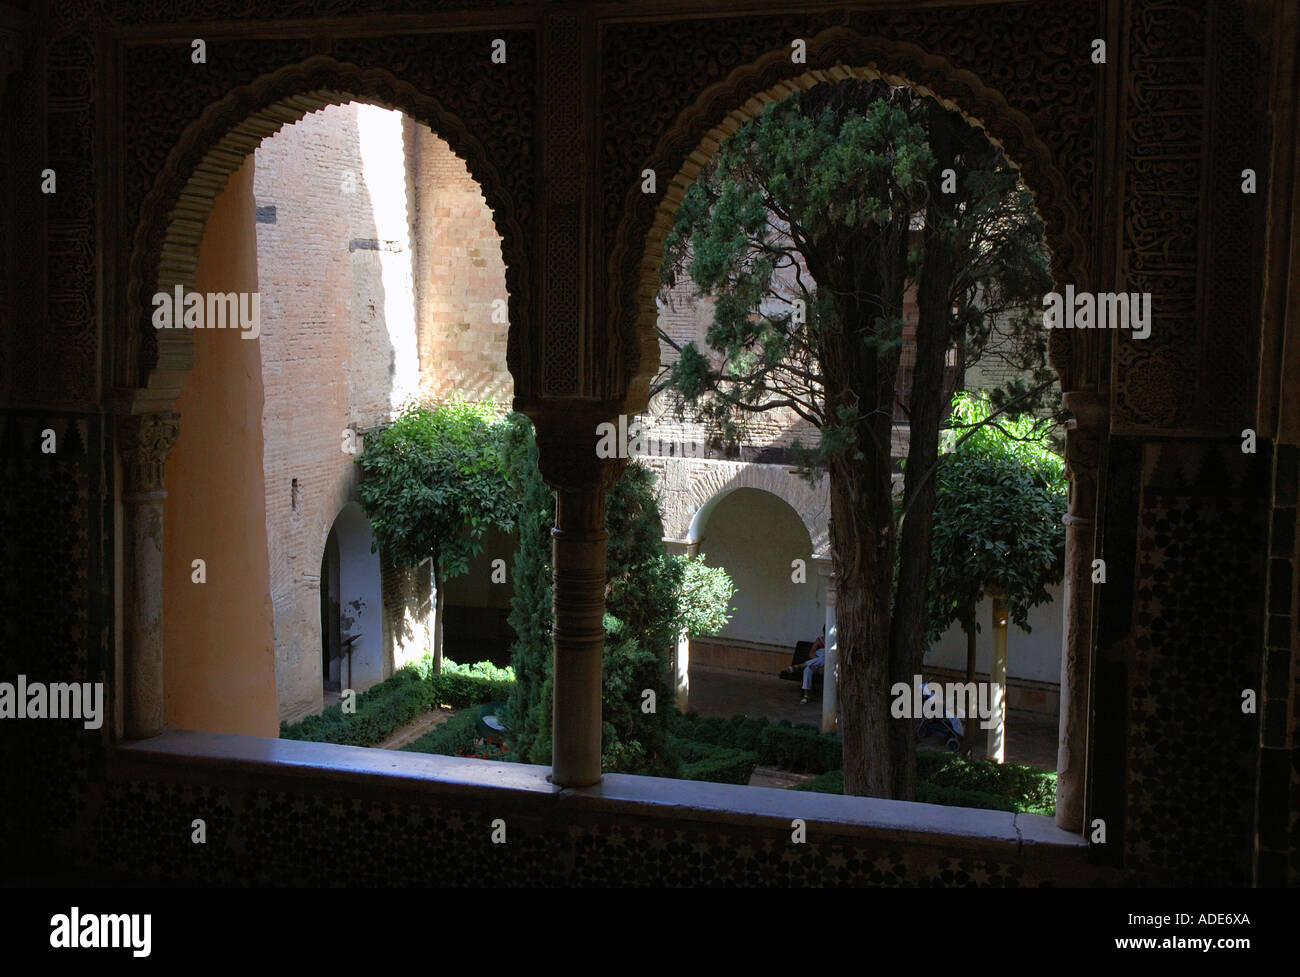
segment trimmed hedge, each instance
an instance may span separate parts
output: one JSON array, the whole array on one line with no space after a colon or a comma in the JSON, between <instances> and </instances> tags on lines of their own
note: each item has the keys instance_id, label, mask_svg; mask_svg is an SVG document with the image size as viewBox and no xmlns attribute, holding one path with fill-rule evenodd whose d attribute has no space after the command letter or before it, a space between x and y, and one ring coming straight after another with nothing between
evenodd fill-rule
<instances>
[{"instance_id":1,"label":"trimmed hedge","mask_svg":"<svg viewBox=\"0 0 1300 977\"><path fill-rule=\"evenodd\" d=\"M422 659L397 671L388 679L357 695L355 713L347 714L336 704L295 724L281 723L279 738L372 747L428 709L443 705L458 707L505 699L515 678L510 668L500 669L486 661L464 666L444 658L442 673L433 675L431 657L427 653Z\"/></svg>"},{"instance_id":2,"label":"trimmed hedge","mask_svg":"<svg viewBox=\"0 0 1300 977\"><path fill-rule=\"evenodd\" d=\"M466 710L453 716L439 726L399 749L403 751L454 756L459 754L472 752L475 746L477 714L472 710Z\"/></svg>"},{"instance_id":3,"label":"trimmed hedge","mask_svg":"<svg viewBox=\"0 0 1300 977\"><path fill-rule=\"evenodd\" d=\"M715 744L700 740L692 740L677 736L669 736L669 749L683 762L679 779L744 785L748 783L758 762L758 756L753 752Z\"/></svg>"},{"instance_id":4,"label":"trimmed hedge","mask_svg":"<svg viewBox=\"0 0 1300 977\"><path fill-rule=\"evenodd\" d=\"M758 763L758 756L753 752L721 747L713 757L682 764L681 779L699 781L744 785L748 784Z\"/></svg>"},{"instance_id":5,"label":"trimmed hedge","mask_svg":"<svg viewBox=\"0 0 1300 977\"><path fill-rule=\"evenodd\" d=\"M758 756L763 764L794 772L821 773L841 768L843 764L841 739L832 734L822 734L814 728L804 726L794 727L784 722L765 727L759 739Z\"/></svg>"},{"instance_id":6,"label":"trimmed hedge","mask_svg":"<svg viewBox=\"0 0 1300 977\"><path fill-rule=\"evenodd\" d=\"M692 712L676 716L673 727L673 743L680 756L688 762L694 758L683 751L683 744L693 742L757 753L758 763L798 772L820 773L842 767L842 743L834 734L823 734L810 724L792 725L787 719L774 723L766 719L737 715L727 719L719 717L701 717Z\"/></svg>"},{"instance_id":7,"label":"trimmed hedge","mask_svg":"<svg viewBox=\"0 0 1300 977\"><path fill-rule=\"evenodd\" d=\"M1046 815L1055 813L1056 774L1021 765L999 765L983 759L966 760L954 754L935 751L918 751L918 780L915 799L919 802L944 805ZM843 770L834 770L788 789L839 794L843 794Z\"/></svg>"},{"instance_id":8,"label":"trimmed hedge","mask_svg":"<svg viewBox=\"0 0 1300 977\"><path fill-rule=\"evenodd\" d=\"M968 793L1005 800L1014 806L993 808L1040 814L1054 814L1057 777L1055 773L1023 765L997 764L985 759L965 759L955 754L935 751L917 751L918 793L921 782L931 784L943 796L954 797ZM931 802L980 807L990 806L958 800L937 800Z\"/></svg>"},{"instance_id":9,"label":"trimmed hedge","mask_svg":"<svg viewBox=\"0 0 1300 977\"><path fill-rule=\"evenodd\" d=\"M330 706L319 715L309 716L296 724L281 723L280 738L361 746L371 746L382 741L398 727L411 720L430 707L436 700L434 687L411 669L401 669L388 679L357 695L355 713L345 714L338 704Z\"/></svg>"},{"instance_id":10,"label":"trimmed hedge","mask_svg":"<svg viewBox=\"0 0 1300 977\"><path fill-rule=\"evenodd\" d=\"M833 770L822 774L808 781L786 788L790 790L826 793L831 794L843 794L843 770Z\"/></svg>"}]
</instances>

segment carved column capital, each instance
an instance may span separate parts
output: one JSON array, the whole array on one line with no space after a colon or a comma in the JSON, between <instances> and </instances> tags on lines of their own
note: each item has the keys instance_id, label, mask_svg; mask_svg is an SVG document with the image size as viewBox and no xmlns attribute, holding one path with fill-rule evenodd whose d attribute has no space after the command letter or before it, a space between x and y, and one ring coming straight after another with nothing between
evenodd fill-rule
<instances>
[{"instance_id":1,"label":"carved column capital","mask_svg":"<svg viewBox=\"0 0 1300 977\"><path fill-rule=\"evenodd\" d=\"M611 424L616 431L621 431L618 414L613 406L588 402L563 402L528 412L535 426L539 468L546 483L560 492L578 492L599 487L603 494L613 487L627 465L627 457L603 458L598 451L602 436L601 424Z\"/></svg>"},{"instance_id":2,"label":"carved column capital","mask_svg":"<svg viewBox=\"0 0 1300 977\"><path fill-rule=\"evenodd\" d=\"M174 412L160 412L132 416L123 420L119 427L121 453L126 479L125 489L131 496L146 493L160 493L164 491L163 474L166 460L179 435L179 414Z\"/></svg>"},{"instance_id":3,"label":"carved column capital","mask_svg":"<svg viewBox=\"0 0 1300 977\"><path fill-rule=\"evenodd\" d=\"M1076 416L1067 424L1065 452L1065 461L1070 476L1069 511L1066 517L1067 526L1091 522L1095 514L1098 475L1102 442L1108 426L1108 406L1104 398L1092 391L1072 391L1064 395L1065 406Z\"/></svg>"}]
</instances>

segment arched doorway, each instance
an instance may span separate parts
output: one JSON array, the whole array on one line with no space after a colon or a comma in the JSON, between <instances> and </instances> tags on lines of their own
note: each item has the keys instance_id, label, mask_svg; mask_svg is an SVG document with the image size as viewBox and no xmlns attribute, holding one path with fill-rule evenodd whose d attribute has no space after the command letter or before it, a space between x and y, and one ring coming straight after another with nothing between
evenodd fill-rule
<instances>
[{"instance_id":1,"label":"arched doorway","mask_svg":"<svg viewBox=\"0 0 1300 977\"><path fill-rule=\"evenodd\" d=\"M266 76L215 103L185 130L141 206L123 311L132 328L122 332L118 362L129 379L120 409L133 417L122 420L118 441L127 477L123 493L125 544L136 557L123 572L126 600L126 734L134 738L155 735L168 722L185 727L274 735L274 711L260 706L267 692L274 701L276 693L272 626L265 606L258 606L256 639L239 643L248 654L258 656L258 706L248 721L231 726L228 720L200 724L193 710L174 713L165 708L164 671L189 677L197 688L246 685L248 677L218 653L220 626L196 627L172 614L176 633L200 633L214 648L165 660L163 578L179 590L175 573L164 572L164 461L172 447L190 431L190 462L202 457L212 437L233 450L210 453L208 485L230 480L230 472L254 473L260 448L248 430L248 413L258 408L263 390L249 380L246 398L220 389L224 376L252 377L256 343L240 343L233 332L197 335L185 329L155 329L150 314L152 296L178 288L200 292L200 244L226 190L233 187L240 200L231 213L251 202L252 181L239 173L264 137L324 106L357 100L400 109L445 139L481 185L503 243L508 293L495 320L511 333L504 345L507 359L518 354L517 330L527 304L518 282L522 238L512 202L481 144L431 97L381 71L365 71L324 58L314 58ZM353 685L360 686L383 678L383 639L373 639L368 619L353 641ZM234 426L191 409L177 413L179 400L193 375L206 370L206 387L239 418ZM244 590L242 598L194 603L194 614L220 615L228 607L261 600L270 588L255 574L225 573L219 578L224 587ZM338 524L340 615L349 615L347 513ZM225 243L240 239L239 292L256 292L256 269L243 260L258 250L242 238L230 237ZM247 510L229 541L246 539L264 519L240 488L239 503ZM318 697L326 678L322 655L310 647L304 661ZM276 489L275 500L296 505L302 490L296 482ZM355 611L380 619L378 591ZM226 359L208 355L219 337ZM191 505L195 520L213 514ZM238 236L252 232L251 217L247 228L231 226ZM207 692L203 701L219 702L226 696ZM177 551L172 561L203 555ZM193 660L203 663L202 675L189 668ZM314 572L320 564L308 557L302 561ZM336 429L331 442L335 454L340 446ZM319 616L319 607L307 606L309 617ZM219 509L232 494L227 490L215 507ZM180 492L170 502L173 514Z\"/></svg>"},{"instance_id":2,"label":"arched doorway","mask_svg":"<svg viewBox=\"0 0 1300 977\"><path fill-rule=\"evenodd\" d=\"M654 209L628 195L628 214L620 226L613 261L616 269L612 311L627 348L642 356L637 378L629 381L629 399L639 404L647 343L657 312L654 300L660 289L659 259L669 241L678 207L716 148L771 103L816 86L853 80L882 80L933 98L986 131L991 141L1002 146L1034 197L1044 223L1055 281L1078 281L1087 255L1077 208L1047 147L1037 138L1030 120L973 76L907 45L891 44L836 28L824 32L807 44L819 54L808 59L814 70L792 68L790 59L775 52L733 72L728 79L708 89L659 141L650 171L659 172L659 165L676 174ZM1060 744L1063 802L1058 811L1060 823L1078 827L1083 779L1082 759L1087 732L1083 696L1088 680L1086 648L1064 655ZM1093 430L1100 425L1090 402L1101 379L1094 355L1073 355L1071 338L1059 332L1050 335L1050 353L1068 404ZM1093 549L1091 517L1094 483L1085 479L1086 492L1073 492L1069 566L1077 574L1082 556ZM1085 633L1077 624L1090 615L1087 599L1067 583L1066 634L1076 640ZM847 508L835 516L840 527L855 521ZM851 586L840 597L881 590ZM637 233L645 233L643 252Z\"/></svg>"},{"instance_id":3,"label":"arched doorway","mask_svg":"<svg viewBox=\"0 0 1300 977\"><path fill-rule=\"evenodd\" d=\"M327 693L348 689L362 691L384 679L381 570L378 553L372 552L373 538L368 520L359 503L349 502L339 513L330 529L322 552L320 580L322 686Z\"/></svg>"}]
</instances>

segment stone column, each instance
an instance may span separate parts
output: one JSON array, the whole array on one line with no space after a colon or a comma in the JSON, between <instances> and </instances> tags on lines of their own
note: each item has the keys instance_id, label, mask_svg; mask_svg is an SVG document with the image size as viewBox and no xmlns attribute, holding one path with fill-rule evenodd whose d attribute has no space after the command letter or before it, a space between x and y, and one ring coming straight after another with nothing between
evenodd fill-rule
<instances>
[{"instance_id":1,"label":"stone column","mask_svg":"<svg viewBox=\"0 0 1300 977\"><path fill-rule=\"evenodd\" d=\"M124 419L119 427L119 448L124 478L123 492L125 545L124 554L125 727L127 739L142 739L160 734L164 727L163 649L163 500L167 497L163 485L164 463L179 434L178 413L141 414Z\"/></svg>"},{"instance_id":2,"label":"stone column","mask_svg":"<svg viewBox=\"0 0 1300 977\"><path fill-rule=\"evenodd\" d=\"M1070 482L1068 511L1064 519L1067 528L1063 593L1065 612L1060 690L1056 819L1059 828L1081 832L1083 824L1089 689L1092 658L1092 565L1095 549L1095 525L1100 447L1106 428L1106 404L1096 392L1076 391L1064 394L1064 405L1075 415L1066 428L1066 462Z\"/></svg>"},{"instance_id":3,"label":"stone column","mask_svg":"<svg viewBox=\"0 0 1300 977\"><path fill-rule=\"evenodd\" d=\"M1007 626L1009 611L1005 596L999 592L992 592L992 651L990 667L990 679L993 712L992 723L988 730L987 747L987 756L1000 764L1004 762L1005 754L1006 687L1007 679Z\"/></svg>"},{"instance_id":4,"label":"stone column","mask_svg":"<svg viewBox=\"0 0 1300 977\"><path fill-rule=\"evenodd\" d=\"M825 563L818 566L818 571L826 580L825 633L825 658L823 682L821 731L825 733L835 733L838 720L838 648L836 618L836 578L832 564Z\"/></svg>"},{"instance_id":5,"label":"stone column","mask_svg":"<svg viewBox=\"0 0 1300 977\"><path fill-rule=\"evenodd\" d=\"M675 700L677 708L683 713L687 712L689 708L689 636L684 630L678 640L674 660L675 689L676 693ZM699 546L698 542L687 542L685 551L686 555L693 558L698 555Z\"/></svg>"},{"instance_id":6,"label":"stone column","mask_svg":"<svg viewBox=\"0 0 1300 977\"><path fill-rule=\"evenodd\" d=\"M544 480L557 490L556 524L552 531L553 587L553 646L554 652L552 782L563 787L580 787L598 784L601 776L603 615L605 606L605 495L627 463L625 459L600 459L596 452L598 424L616 419L572 410L535 417L540 467Z\"/></svg>"}]
</instances>

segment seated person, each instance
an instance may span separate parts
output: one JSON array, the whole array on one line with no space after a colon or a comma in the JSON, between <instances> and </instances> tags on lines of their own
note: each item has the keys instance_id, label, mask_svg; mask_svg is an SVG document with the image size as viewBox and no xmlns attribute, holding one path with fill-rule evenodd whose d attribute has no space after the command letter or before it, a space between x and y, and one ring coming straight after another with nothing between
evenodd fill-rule
<instances>
[{"instance_id":1,"label":"seated person","mask_svg":"<svg viewBox=\"0 0 1300 977\"><path fill-rule=\"evenodd\" d=\"M811 647L809 659L799 665L792 665L782 670L782 675L792 677L802 668L803 672L801 687L801 704L806 704L808 700L808 693L811 689L813 674L823 674L825 661L825 628L823 627L821 636L817 638Z\"/></svg>"},{"instance_id":2,"label":"seated person","mask_svg":"<svg viewBox=\"0 0 1300 977\"><path fill-rule=\"evenodd\" d=\"M816 641L811 650L811 656L804 664L803 669L801 704L807 704L814 674L823 674L825 662L825 631L824 626L822 634Z\"/></svg>"}]
</instances>

